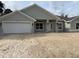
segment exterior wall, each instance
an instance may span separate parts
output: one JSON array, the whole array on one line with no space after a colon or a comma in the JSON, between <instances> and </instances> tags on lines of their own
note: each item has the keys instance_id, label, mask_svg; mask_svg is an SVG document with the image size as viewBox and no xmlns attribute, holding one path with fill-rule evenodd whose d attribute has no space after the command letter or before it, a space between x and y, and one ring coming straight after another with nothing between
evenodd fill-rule
<instances>
[{"instance_id":1,"label":"exterior wall","mask_svg":"<svg viewBox=\"0 0 79 59\"><path fill-rule=\"evenodd\" d=\"M47 32L51 31L50 27L50 23L46 23L46 32Z\"/></svg>"},{"instance_id":2,"label":"exterior wall","mask_svg":"<svg viewBox=\"0 0 79 59\"><path fill-rule=\"evenodd\" d=\"M32 22L2 22L3 33L32 33L33 31Z\"/></svg>"},{"instance_id":3,"label":"exterior wall","mask_svg":"<svg viewBox=\"0 0 79 59\"><path fill-rule=\"evenodd\" d=\"M70 22L65 22L65 31L68 32L69 32L70 28L70 24L71 26Z\"/></svg>"},{"instance_id":4,"label":"exterior wall","mask_svg":"<svg viewBox=\"0 0 79 59\"><path fill-rule=\"evenodd\" d=\"M77 19L76 19L70 22L70 31L79 31L79 30L76 29L76 23L79 23L79 20Z\"/></svg>"},{"instance_id":5,"label":"exterior wall","mask_svg":"<svg viewBox=\"0 0 79 59\"><path fill-rule=\"evenodd\" d=\"M65 32L66 30L65 26L66 27L64 20L63 22L62 20L63 24L63 31L61 32Z\"/></svg>"}]
</instances>

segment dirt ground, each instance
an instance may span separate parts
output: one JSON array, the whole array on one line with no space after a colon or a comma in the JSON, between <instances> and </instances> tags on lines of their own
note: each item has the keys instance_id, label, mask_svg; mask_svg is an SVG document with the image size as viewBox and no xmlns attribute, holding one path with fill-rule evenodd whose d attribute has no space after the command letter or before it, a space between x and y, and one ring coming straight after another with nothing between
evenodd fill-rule
<instances>
[{"instance_id":1,"label":"dirt ground","mask_svg":"<svg viewBox=\"0 0 79 59\"><path fill-rule=\"evenodd\" d=\"M66 58L71 57L79 57L79 33L37 33L33 34L8 34L1 36L0 37L0 57L12 58L16 57L17 58L27 58L25 57L32 58L47 58L58 57L56 58L61 57L68 57Z\"/></svg>"}]
</instances>

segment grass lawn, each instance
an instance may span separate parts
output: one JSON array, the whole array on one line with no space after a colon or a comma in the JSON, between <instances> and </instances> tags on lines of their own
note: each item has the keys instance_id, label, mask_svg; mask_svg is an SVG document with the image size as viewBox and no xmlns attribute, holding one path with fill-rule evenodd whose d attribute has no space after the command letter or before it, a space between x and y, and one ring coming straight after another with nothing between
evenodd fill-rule
<instances>
[{"instance_id":1,"label":"grass lawn","mask_svg":"<svg viewBox=\"0 0 79 59\"><path fill-rule=\"evenodd\" d=\"M33 34L9 34L2 36L0 36L0 57L10 57L8 58L13 57L31 57L35 58L33 57L37 57L40 58L38 57L44 58L45 56L45 58L49 57L47 58L52 57L79 57L79 33L37 33Z\"/></svg>"}]
</instances>

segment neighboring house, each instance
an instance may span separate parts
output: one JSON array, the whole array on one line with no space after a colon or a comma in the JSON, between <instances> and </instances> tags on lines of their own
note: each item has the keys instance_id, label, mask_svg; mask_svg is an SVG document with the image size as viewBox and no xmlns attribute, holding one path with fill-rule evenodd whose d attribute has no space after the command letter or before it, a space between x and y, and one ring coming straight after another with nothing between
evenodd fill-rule
<instances>
[{"instance_id":1,"label":"neighboring house","mask_svg":"<svg viewBox=\"0 0 79 59\"><path fill-rule=\"evenodd\" d=\"M65 31L65 24L64 20L59 18L58 16L54 15L41 7L35 4L32 5L19 11L16 11L3 16L0 18L1 20L2 25L3 33L26 33L41 32L60 32L61 30L61 32Z\"/></svg>"},{"instance_id":2,"label":"neighboring house","mask_svg":"<svg viewBox=\"0 0 79 59\"><path fill-rule=\"evenodd\" d=\"M71 21L70 19L70 31L79 31L79 16L75 16Z\"/></svg>"},{"instance_id":3,"label":"neighboring house","mask_svg":"<svg viewBox=\"0 0 79 59\"><path fill-rule=\"evenodd\" d=\"M68 32L70 29L70 20L71 20L75 17L68 17L68 15L64 15L64 14L60 16L57 16L61 18L59 19L63 19L65 24L65 32Z\"/></svg>"}]
</instances>

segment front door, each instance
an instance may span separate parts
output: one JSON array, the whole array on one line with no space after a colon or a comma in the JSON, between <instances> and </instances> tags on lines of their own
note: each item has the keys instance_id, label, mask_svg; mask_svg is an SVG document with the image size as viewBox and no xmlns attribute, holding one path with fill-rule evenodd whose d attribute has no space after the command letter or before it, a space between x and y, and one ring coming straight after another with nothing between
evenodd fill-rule
<instances>
[{"instance_id":1,"label":"front door","mask_svg":"<svg viewBox=\"0 0 79 59\"><path fill-rule=\"evenodd\" d=\"M55 26L56 28L55 23L56 22L51 22L50 25L51 31L54 32L55 32Z\"/></svg>"},{"instance_id":2,"label":"front door","mask_svg":"<svg viewBox=\"0 0 79 59\"><path fill-rule=\"evenodd\" d=\"M36 22L35 25L35 31L38 32L43 32L44 30L44 22Z\"/></svg>"}]
</instances>

